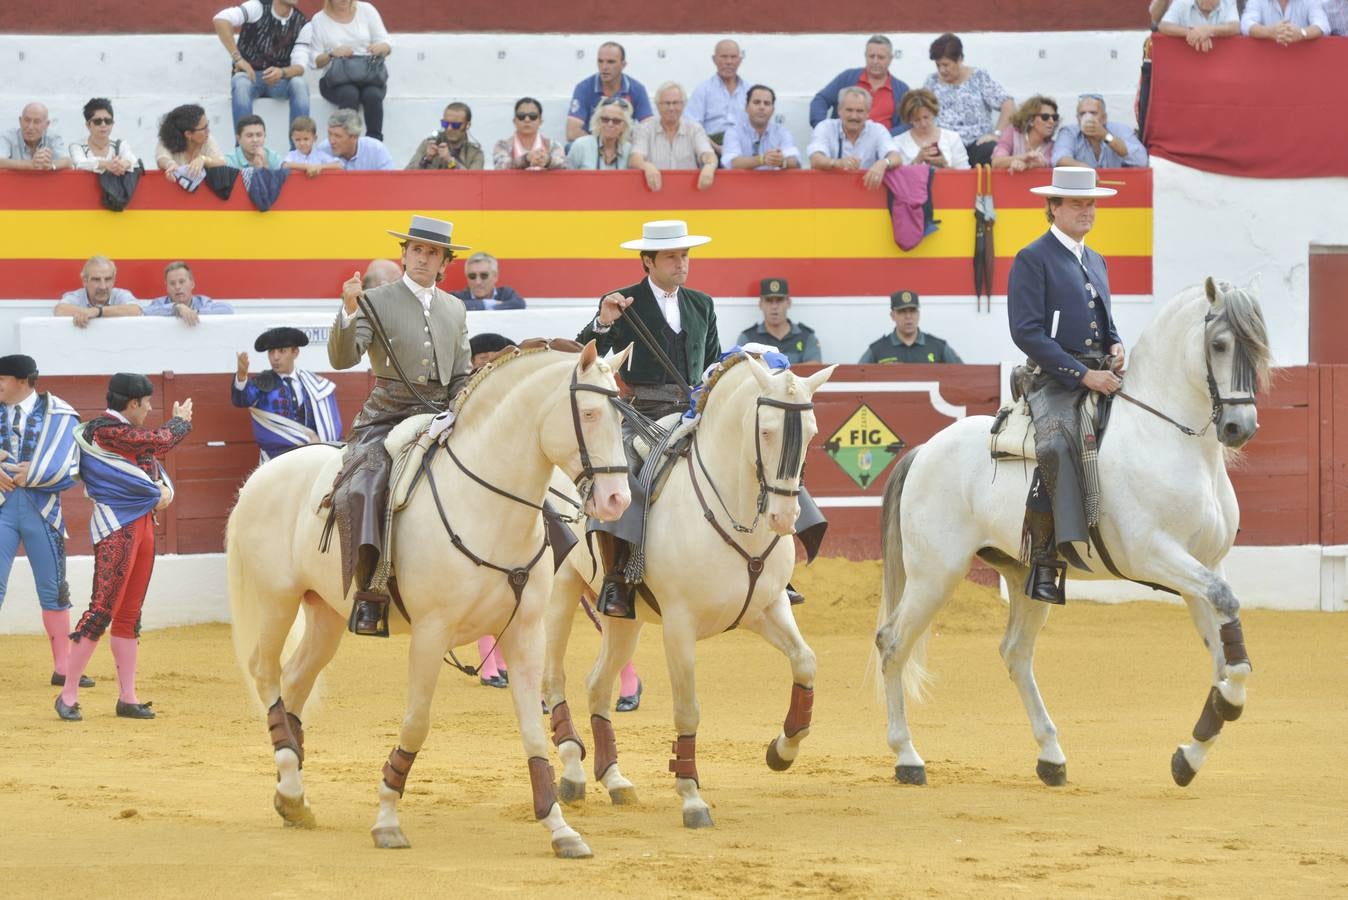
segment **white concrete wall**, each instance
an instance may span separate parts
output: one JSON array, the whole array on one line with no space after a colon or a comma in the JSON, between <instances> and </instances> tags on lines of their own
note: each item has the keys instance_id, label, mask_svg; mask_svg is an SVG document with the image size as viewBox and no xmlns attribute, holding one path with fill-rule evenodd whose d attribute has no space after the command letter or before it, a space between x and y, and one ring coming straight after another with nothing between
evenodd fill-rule
<instances>
[{"instance_id":1,"label":"white concrete wall","mask_svg":"<svg viewBox=\"0 0 1348 900\"><path fill-rule=\"evenodd\" d=\"M159 117L179 103L198 102L206 108L218 143L233 144L228 90L228 59L203 13L200 35L0 36L0 126L16 118L23 103L39 98L51 108L53 127L68 142L86 134L80 108L93 95L112 99L118 121L114 132L144 156L152 155ZM535 96L544 106L544 134L561 137L572 88L582 78L595 72L594 53L605 34L394 34L384 132L395 160L404 164L420 140L437 128L442 108L452 99L467 101L474 109L473 133L490 154L491 144L512 132L513 101L524 95ZM963 33L969 63L987 69L1018 99L1038 92L1058 97L1070 110L1082 90L1105 94L1114 120L1130 122L1145 32L1058 32L1050 33ZM808 138L808 100L842 69L862 65L865 34L756 34L739 37L746 56L741 71L747 80L769 84L778 94L778 112L803 149ZM681 82L687 89L714 73L709 58L718 35L630 35L617 35L628 51L628 72L652 91L667 79ZM898 57L891 70L911 86L918 86L934 68L926 56L932 34L893 35ZM285 112L281 101L261 101L256 110L270 122L269 146L285 149ZM316 72L308 74L315 118L321 122L331 108L319 95Z\"/></svg>"}]
</instances>

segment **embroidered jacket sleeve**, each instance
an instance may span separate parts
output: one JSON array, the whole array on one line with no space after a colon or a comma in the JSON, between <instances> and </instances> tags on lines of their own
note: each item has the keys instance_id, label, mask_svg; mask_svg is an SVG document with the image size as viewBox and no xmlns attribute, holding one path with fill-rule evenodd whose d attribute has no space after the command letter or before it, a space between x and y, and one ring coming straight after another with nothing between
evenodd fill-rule
<instances>
[{"instance_id":1,"label":"embroidered jacket sleeve","mask_svg":"<svg viewBox=\"0 0 1348 900\"><path fill-rule=\"evenodd\" d=\"M191 432L191 423L174 416L157 429L121 424L99 428L94 432L93 439L102 448L134 459L147 473L154 474L150 465L154 458L161 456L179 444Z\"/></svg>"}]
</instances>

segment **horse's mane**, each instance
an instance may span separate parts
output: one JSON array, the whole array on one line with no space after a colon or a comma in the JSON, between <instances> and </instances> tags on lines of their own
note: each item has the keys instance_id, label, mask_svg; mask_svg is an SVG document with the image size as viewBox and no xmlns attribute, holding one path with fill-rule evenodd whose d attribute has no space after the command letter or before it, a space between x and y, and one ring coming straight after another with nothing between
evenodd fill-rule
<instances>
[{"instance_id":1,"label":"horse's mane","mask_svg":"<svg viewBox=\"0 0 1348 900\"><path fill-rule=\"evenodd\" d=\"M1255 383L1260 390L1267 390L1270 379L1271 357L1267 327L1256 299L1247 290L1227 284L1219 284L1223 310L1222 315L1236 339L1243 348L1253 369Z\"/></svg>"},{"instance_id":2,"label":"horse's mane","mask_svg":"<svg viewBox=\"0 0 1348 900\"><path fill-rule=\"evenodd\" d=\"M581 348L573 342L560 339L530 339L506 349L471 375L469 380L456 396L452 409L456 416L461 415L463 407L476 388L493 373L523 357L531 357L546 351L570 353L578 353Z\"/></svg>"},{"instance_id":3,"label":"horse's mane","mask_svg":"<svg viewBox=\"0 0 1348 900\"><path fill-rule=\"evenodd\" d=\"M739 353L720 362L703 383L697 397L695 411L699 415L703 413L713 390L726 373L747 360L750 356L745 353Z\"/></svg>"}]
</instances>

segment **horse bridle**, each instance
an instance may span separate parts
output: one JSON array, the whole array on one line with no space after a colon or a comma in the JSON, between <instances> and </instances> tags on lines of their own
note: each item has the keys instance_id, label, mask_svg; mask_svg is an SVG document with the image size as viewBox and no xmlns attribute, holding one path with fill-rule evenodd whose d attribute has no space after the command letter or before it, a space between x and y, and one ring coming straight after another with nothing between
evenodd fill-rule
<instances>
[{"instance_id":1,"label":"horse bridle","mask_svg":"<svg viewBox=\"0 0 1348 900\"><path fill-rule=\"evenodd\" d=\"M628 474L629 468L628 464L603 466L593 466L582 429L577 398L577 394L583 391L600 394L608 398L610 404L615 406L620 392L615 388L580 382L577 372L573 370L569 388L572 422L579 452L581 471L573 481L581 495L582 505L592 493L595 476L602 474Z\"/></svg>"},{"instance_id":2,"label":"horse bridle","mask_svg":"<svg viewBox=\"0 0 1348 900\"><path fill-rule=\"evenodd\" d=\"M759 488L754 519L747 527L737 521L720 494L702 459L696 433L693 440L693 453L704 476L735 531L745 535L756 530L761 517L766 511L769 494L790 497L799 496L803 482L803 463L804 453L803 434L799 426L800 413L814 409L813 402L791 402L760 396L756 400L754 422L755 452L755 470ZM797 475L797 488L784 488L768 482L764 465L761 444L760 414L764 406L782 409L786 412L787 427L784 428L782 451L776 478L786 478ZM704 512L710 519L711 513L704 502ZM793 420L796 424L794 429L789 425Z\"/></svg>"},{"instance_id":3,"label":"horse bridle","mask_svg":"<svg viewBox=\"0 0 1348 900\"><path fill-rule=\"evenodd\" d=\"M1253 369L1241 344L1237 341L1234 346L1233 379L1239 378L1243 383L1248 382L1248 388L1237 388L1243 390L1248 390L1249 396L1241 397L1223 397L1213 374L1210 349L1208 345L1207 325L1221 318L1225 313L1211 311L1204 316L1204 354L1207 385L1212 406L1210 416L1199 431L1191 428L1120 389L1115 392L1121 398L1171 424L1184 434L1191 437L1202 437L1219 420L1223 406L1256 405L1255 387L1252 374L1234 374L1239 373L1252 373Z\"/></svg>"}]
</instances>

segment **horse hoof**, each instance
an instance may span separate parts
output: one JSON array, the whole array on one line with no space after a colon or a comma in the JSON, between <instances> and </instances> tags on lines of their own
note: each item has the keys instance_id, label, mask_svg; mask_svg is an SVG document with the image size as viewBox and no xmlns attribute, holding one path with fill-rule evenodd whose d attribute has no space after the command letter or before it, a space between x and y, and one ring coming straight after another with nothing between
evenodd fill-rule
<instances>
[{"instance_id":1,"label":"horse hoof","mask_svg":"<svg viewBox=\"0 0 1348 900\"><path fill-rule=\"evenodd\" d=\"M1067 781L1066 770L1066 764L1052 763L1041 759L1036 764L1036 773L1041 781L1046 785L1052 787L1060 787L1065 785Z\"/></svg>"},{"instance_id":2,"label":"horse hoof","mask_svg":"<svg viewBox=\"0 0 1348 900\"><path fill-rule=\"evenodd\" d=\"M407 849L412 846L399 826L372 827L371 834L376 847L382 849Z\"/></svg>"},{"instance_id":3,"label":"horse hoof","mask_svg":"<svg viewBox=\"0 0 1348 900\"><path fill-rule=\"evenodd\" d=\"M768 767L774 771L785 771L790 768L794 760L782 758L777 749L777 739L775 738L768 743L766 754L766 762Z\"/></svg>"},{"instance_id":4,"label":"horse hoof","mask_svg":"<svg viewBox=\"0 0 1348 900\"><path fill-rule=\"evenodd\" d=\"M927 783L925 765L901 765L895 765L895 776L898 783L921 786Z\"/></svg>"},{"instance_id":5,"label":"horse hoof","mask_svg":"<svg viewBox=\"0 0 1348 900\"><path fill-rule=\"evenodd\" d=\"M551 842L555 854L558 858L569 859L587 859L593 857L593 852L580 836L574 836L556 839Z\"/></svg>"},{"instance_id":6,"label":"horse hoof","mask_svg":"<svg viewBox=\"0 0 1348 900\"><path fill-rule=\"evenodd\" d=\"M714 824L708 808L704 807L697 807L683 809L683 823L686 828L695 829L712 827Z\"/></svg>"},{"instance_id":7,"label":"horse hoof","mask_svg":"<svg viewBox=\"0 0 1348 900\"><path fill-rule=\"evenodd\" d=\"M1171 773L1176 784L1181 787L1187 787L1196 776L1197 772L1190 764L1182 749L1177 749L1171 758Z\"/></svg>"},{"instance_id":8,"label":"horse hoof","mask_svg":"<svg viewBox=\"0 0 1348 900\"><path fill-rule=\"evenodd\" d=\"M1230 722L1239 719L1243 712L1243 706L1238 706L1229 702L1215 687L1212 692L1212 703L1213 709L1223 721Z\"/></svg>"},{"instance_id":9,"label":"horse hoof","mask_svg":"<svg viewBox=\"0 0 1348 900\"><path fill-rule=\"evenodd\" d=\"M639 801L635 787L630 785L611 789L609 793L611 802L613 806L626 805L636 805Z\"/></svg>"},{"instance_id":10,"label":"horse hoof","mask_svg":"<svg viewBox=\"0 0 1348 900\"><path fill-rule=\"evenodd\" d=\"M586 783L573 781L565 778L560 778L558 784L559 799L563 804L572 805L583 803L585 799L586 789Z\"/></svg>"},{"instance_id":11,"label":"horse hoof","mask_svg":"<svg viewBox=\"0 0 1348 900\"><path fill-rule=\"evenodd\" d=\"M287 827L312 828L316 827L316 821L311 809L303 796L296 798L289 798L277 791L274 795L274 808L283 819L284 823Z\"/></svg>"}]
</instances>

